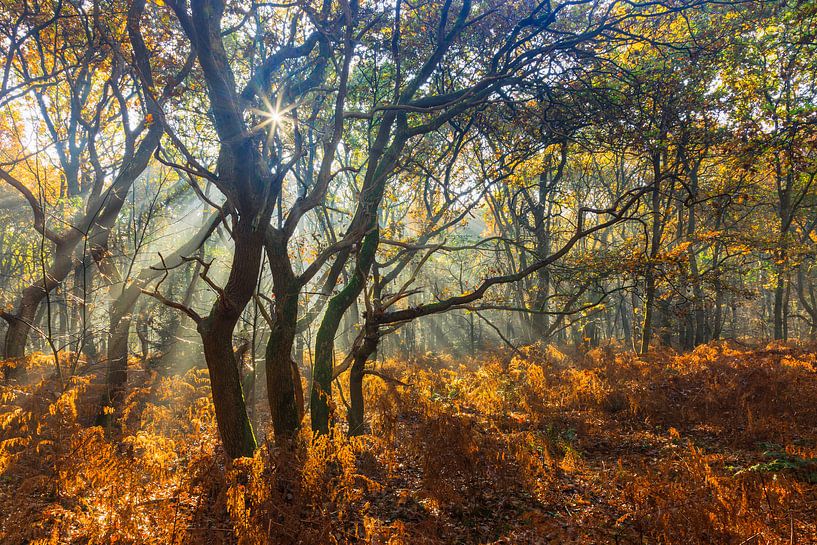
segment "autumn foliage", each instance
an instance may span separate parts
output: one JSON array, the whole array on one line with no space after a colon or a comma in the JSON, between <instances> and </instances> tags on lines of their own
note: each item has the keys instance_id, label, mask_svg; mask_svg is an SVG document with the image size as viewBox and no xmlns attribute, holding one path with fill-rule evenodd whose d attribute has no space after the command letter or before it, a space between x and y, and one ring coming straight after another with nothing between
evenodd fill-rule
<instances>
[{"instance_id":1,"label":"autumn foliage","mask_svg":"<svg viewBox=\"0 0 817 545\"><path fill-rule=\"evenodd\" d=\"M817 429L817 358L803 347L776 345L752 349L723 343L704 345L686 355L660 351L646 359L611 347L567 355L549 346L462 364L430 355L412 362L384 362L383 371L401 381L367 380L371 433L354 439L345 437L342 405L334 407L334 432L313 438L306 429L288 446L265 445L254 457L227 462L218 445L206 374L197 369L175 377L139 370L139 362L131 361L136 386L127 400L121 428L94 426L97 408L88 404L97 385L93 374L72 379L64 388L46 379L27 387L3 387L0 456L1 543L244 543L745 543L813 543L817 538Z\"/></svg>"}]
</instances>

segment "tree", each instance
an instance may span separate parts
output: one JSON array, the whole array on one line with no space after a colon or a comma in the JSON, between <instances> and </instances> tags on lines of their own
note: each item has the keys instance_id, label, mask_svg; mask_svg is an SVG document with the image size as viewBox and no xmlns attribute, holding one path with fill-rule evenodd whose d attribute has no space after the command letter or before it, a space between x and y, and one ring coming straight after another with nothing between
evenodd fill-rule
<instances>
[{"instance_id":1,"label":"tree","mask_svg":"<svg viewBox=\"0 0 817 545\"><path fill-rule=\"evenodd\" d=\"M15 51L6 64L6 79L12 81L18 100L33 95L39 114L38 123L42 124L54 145L60 180L58 195L65 200L80 199L81 204L69 206L66 227L57 232L49 225L48 198L50 180L40 176L40 170L31 169L27 156L17 161L14 169L0 169L0 177L24 196L33 213L35 230L41 235L40 270L32 283L22 290L13 312L2 313L9 325L5 340L5 357L21 365L29 335L39 306L79 263L80 271L85 271L91 260L101 259L106 250L108 236L130 187L147 166L161 134L161 127L151 122L157 111L154 104L141 104L133 98L136 80L125 64L113 29L100 24L98 5L92 13L58 5L47 26L38 23L43 14L36 14L27 38L30 47L12 46ZM54 50L45 46L53 31L73 38L61 42L62 48ZM117 147L103 151L98 148L103 135L116 135ZM171 82L161 92L160 101L168 96L174 86ZM32 178L39 195L30 189L23 175ZM134 110L142 115L141 121L131 126ZM62 96L68 96L67 105L60 101Z\"/></svg>"}]
</instances>

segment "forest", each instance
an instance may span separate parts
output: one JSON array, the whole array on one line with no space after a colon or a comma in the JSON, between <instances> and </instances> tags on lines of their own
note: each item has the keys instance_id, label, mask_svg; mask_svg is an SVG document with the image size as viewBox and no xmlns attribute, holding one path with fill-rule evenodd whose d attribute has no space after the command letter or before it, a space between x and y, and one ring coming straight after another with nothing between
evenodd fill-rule
<instances>
[{"instance_id":1,"label":"forest","mask_svg":"<svg viewBox=\"0 0 817 545\"><path fill-rule=\"evenodd\" d=\"M817 545L817 3L810 0L0 0L0 545L533 544Z\"/></svg>"}]
</instances>

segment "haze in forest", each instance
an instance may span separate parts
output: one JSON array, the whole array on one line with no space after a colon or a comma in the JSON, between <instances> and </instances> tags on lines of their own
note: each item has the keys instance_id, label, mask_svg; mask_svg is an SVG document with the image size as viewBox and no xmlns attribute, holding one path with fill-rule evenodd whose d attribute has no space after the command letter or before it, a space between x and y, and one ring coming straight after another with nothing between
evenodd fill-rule
<instances>
[{"instance_id":1,"label":"haze in forest","mask_svg":"<svg viewBox=\"0 0 817 545\"><path fill-rule=\"evenodd\" d=\"M209 0L1 0L0 22L0 505L1 543L202 543L301 543L817 543L814 394L817 329L817 5L808 1L620 0L296 0L289 2Z\"/></svg>"}]
</instances>

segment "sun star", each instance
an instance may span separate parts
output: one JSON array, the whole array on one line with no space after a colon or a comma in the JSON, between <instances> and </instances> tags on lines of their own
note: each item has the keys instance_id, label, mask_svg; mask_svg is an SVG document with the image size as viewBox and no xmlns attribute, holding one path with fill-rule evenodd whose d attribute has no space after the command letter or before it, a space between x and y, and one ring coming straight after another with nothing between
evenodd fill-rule
<instances>
[{"instance_id":1,"label":"sun star","mask_svg":"<svg viewBox=\"0 0 817 545\"><path fill-rule=\"evenodd\" d=\"M279 127L287 122L291 121L286 115L297 106L295 103L289 105L283 106L280 94L276 97L274 105L266 96L261 95L261 99L263 104L263 109L251 109L252 112L260 117L262 120L253 127L253 131L257 131L265 129L268 131L268 142L274 137Z\"/></svg>"}]
</instances>

